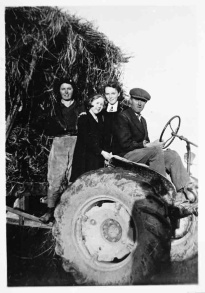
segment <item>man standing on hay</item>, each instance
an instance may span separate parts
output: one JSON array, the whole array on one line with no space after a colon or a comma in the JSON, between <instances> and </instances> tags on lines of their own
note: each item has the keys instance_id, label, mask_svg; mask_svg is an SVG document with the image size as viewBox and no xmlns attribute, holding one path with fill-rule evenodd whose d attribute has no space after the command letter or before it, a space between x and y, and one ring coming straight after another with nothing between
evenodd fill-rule
<instances>
[{"instance_id":1,"label":"man standing on hay","mask_svg":"<svg viewBox=\"0 0 205 293\"><path fill-rule=\"evenodd\" d=\"M84 111L82 106L78 105L77 98L77 90L73 80L67 78L63 78L54 83L54 91L56 98L56 106L54 110L54 114L45 122L45 134L54 138L48 160L48 171L47 178L49 185L47 195L47 211L40 219L41 222L48 223L54 219L53 215L56 204L59 199L62 192L62 184L65 179L69 182L71 174L73 155L77 137L77 123L79 115Z\"/></svg>"}]
</instances>

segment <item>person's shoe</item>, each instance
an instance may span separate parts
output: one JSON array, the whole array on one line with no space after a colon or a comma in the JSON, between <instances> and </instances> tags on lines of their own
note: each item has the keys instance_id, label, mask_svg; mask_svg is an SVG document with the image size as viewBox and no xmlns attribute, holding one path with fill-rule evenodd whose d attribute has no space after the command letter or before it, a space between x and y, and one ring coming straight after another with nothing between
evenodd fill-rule
<instances>
[{"instance_id":1,"label":"person's shoe","mask_svg":"<svg viewBox=\"0 0 205 293\"><path fill-rule=\"evenodd\" d=\"M198 196L197 187L193 182L190 182L188 185L183 188L183 191L187 199L192 203L196 201Z\"/></svg>"},{"instance_id":2,"label":"person's shoe","mask_svg":"<svg viewBox=\"0 0 205 293\"><path fill-rule=\"evenodd\" d=\"M40 202L44 204L47 204L47 198L48 200L47 196L40 198Z\"/></svg>"},{"instance_id":3,"label":"person's shoe","mask_svg":"<svg viewBox=\"0 0 205 293\"><path fill-rule=\"evenodd\" d=\"M54 220L54 208L48 208L47 212L42 216L39 218L39 221L45 224L49 224L47 223L55 221Z\"/></svg>"}]
</instances>

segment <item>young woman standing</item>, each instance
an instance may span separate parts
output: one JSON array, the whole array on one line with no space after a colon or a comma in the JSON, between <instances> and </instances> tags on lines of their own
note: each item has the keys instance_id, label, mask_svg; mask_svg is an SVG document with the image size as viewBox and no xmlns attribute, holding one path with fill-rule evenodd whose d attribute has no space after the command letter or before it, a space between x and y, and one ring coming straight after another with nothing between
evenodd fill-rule
<instances>
[{"instance_id":1,"label":"young woman standing","mask_svg":"<svg viewBox=\"0 0 205 293\"><path fill-rule=\"evenodd\" d=\"M47 211L40 219L41 222L46 223L52 221L55 207L63 191L62 188L62 184L66 177L68 183L69 183L71 174L73 155L77 137L77 123L79 114L82 110L82 106L79 105L77 99L77 90L73 81L68 78L63 78L54 83L54 91L56 102L53 113L46 121L44 126L45 134L53 138L51 150L48 159L48 168L47 179L49 184L47 194Z\"/></svg>"}]
</instances>

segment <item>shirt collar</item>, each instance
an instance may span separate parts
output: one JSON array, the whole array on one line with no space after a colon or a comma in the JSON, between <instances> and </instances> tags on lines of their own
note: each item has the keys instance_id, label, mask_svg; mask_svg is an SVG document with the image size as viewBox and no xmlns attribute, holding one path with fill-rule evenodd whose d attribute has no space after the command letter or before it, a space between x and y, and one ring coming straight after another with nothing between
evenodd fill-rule
<instances>
[{"instance_id":1,"label":"shirt collar","mask_svg":"<svg viewBox=\"0 0 205 293\"><path fill-rule=\"evenodd\" d=\"M141 121L141 117L142 117L140 113L136 113L135 111L135 115L138 117L139 121Z\"/></svg>"},{"instance_id":2,"label":"shirt collar","mask_svg":"<svg viewBox=\"0 0 205 293\"><path fill-rule=\"evenodd\" d=\"M68 108L69 107L74 103L74 100L68 101L66 101L62 99L61 102L61 104Z\"/></svg>"},{"instance_id":3,"label":"shirt collar","mask_svg":"<svg viewBox=\"0 0 205 293\"><path fill-rule=\"evenodd\" d=\"M112 113L113 112L117 112L118 105L118 101L113 105L111 105L109 102L107 108L107 112L112 112L110 111L111 107L113 107Z\"/></svg>"},{"instance_id":4,"label":"shirt collar","mask_svg":"<svg viewBox=\"0 0 205 293\"><path fill-rule=\"evenodd\" d=\"M90 113L94 119L98 122L98 118L97 115L95 115L90 109L89 111Z\"/></svg>"}]
</instances>

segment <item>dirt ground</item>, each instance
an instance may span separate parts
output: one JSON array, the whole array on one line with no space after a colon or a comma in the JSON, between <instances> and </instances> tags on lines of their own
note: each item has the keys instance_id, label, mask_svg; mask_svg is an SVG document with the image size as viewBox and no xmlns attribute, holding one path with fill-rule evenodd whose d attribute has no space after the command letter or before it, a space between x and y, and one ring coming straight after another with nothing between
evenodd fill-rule
<instances>
[{"instance_id":1,"label":"dirt ground","mask_svg":"<svg viewBox=\"0 0 205 293\"><path fill-rule=\"evenodd\" d=\"M54 248L54 244L51 235L51 229L45 229L25 227L24 228L9 224L7 227L7 285L10 286L71 286L76 285L71 275L66 273L61 266L61 260L55 255Z\"/></svg>"},{"instance_id":2,"label":"dirt ground","mask_svg":"<svg viewBox=\"0 0 205 293\"><path fill-rule=\"evenodd\" d=\"M61 261L54 251L54 244L51 233L51 230L37 228L21 227L9 224L7 224L7 287L32 286L77 286L72 276L64 271L61 265ZM153 277L152 282L148 285L157 284L162 284L166 285L173 284L198 284L198 260L196 256L195 258L182 263L172 263L172 265L159 274Z\"/></svg>"}]
</instances>

